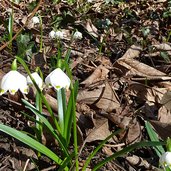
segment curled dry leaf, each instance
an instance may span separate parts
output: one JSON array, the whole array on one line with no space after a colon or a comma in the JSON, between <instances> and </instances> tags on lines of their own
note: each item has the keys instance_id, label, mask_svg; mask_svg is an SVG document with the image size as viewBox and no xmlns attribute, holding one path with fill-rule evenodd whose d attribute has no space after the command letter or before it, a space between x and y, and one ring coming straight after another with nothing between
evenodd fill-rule
<instances>
[{"instance_id":1,"label":"curled dry leaf","mask_svg":"<svg viewBox=\"0 0 171 171\"><path fill-rule=\"evenodd\" d=\"M161 50L166 51L170 54L168 55L171 55L171 46L167 43L161 43L163 44L153 45L153 48L154 46L157 50Z\"/></svg>"},{"instance_id":2,"label":"curled dry leaf","mask_svg":"<svg viewBox=\"0 0 171 171\"><path fill-rule=\"evenodd\" d=\"M164 106L160 107L160 109L158 111L158 120L163 123L171 123L171 111L169 110L167 110L166 106Z\"/></svg>"},{"instance_id":3,"label":"curled dry leaf","mask_svg":"<svg viewBox=\"0 0 171 171\"><path fill-rule=\"evenodd\" d=\"M168 110L171 110L171 91L169 91L165 93L162 98L160 103L164 105Z\"/></svg>"},{"instance_id":4,"label":"curled dry leaf","mask_svg":"<svg viewBox=\"0 0 171 171\"><path fill-rule=\"evenodd\" d=\"M91 20L88 20L86 24L86 28L89 34L97 38L98 36L98 31L97 33L98 30L97 29L93 24Z\"/></svg>"},{"instance_id":5,"label":"curled dry leaf","mask_svg":"<svg viewBox=\"0 0 171 171\"><path fill-rule=\"evenodd\" d=\"M108 137L111 133L109 130L108 119L101 119L101 121L99 125L97 124L96 123L96 127L89 132L85 141L88 142L90 142L98 140L103 140Z\"/></svg>"},{"instance_id":6,"label":"curled dry leaf","mask_svg":"<svg viewBox=\"0 0 171 171\"><path fill-rule=\"evenodd\" d=\"M88 104L92 104L101 109L106 110L104 111L109 112L119 107L120 105L117 95L108 82L106 82L104 87L99 87L96 89L88 91L87 89L85 90L79 91L77 98L77 100L78 102L82 102Z\"/></svg>"},{"instance_id":7,"label":"curled dry leaf","mask_svg":"<svg viewBox=\"0 0 171 171\"><path fill-rule=\"evenodd\" d=\"M119 60L128 59L133 59L139 56L139 55L142 50L142 48L140 46L132 45L126 52Z\"/></svg>"},{"instance_id":8,"label":"curled dry leaf","mask_svg":"<svg viewBox=\"0 0 171 171\"><path fill-rule=\"evenodd\" d=\"M134 166L145 167L145 169L150 169L151 171L152 167L151 169L152 165L151 164L146 161L148 160L145 160L142 158L138 156L134 155L130 156L128 156L127 155L126 160L130 161L128 162ZM154 165L153 168L154 170Z\"/></svg>"},{"instance_id":9,"label":"curled dry leaf","mask_svg":"<svg viewBox=\"0 0 171 171\"><path fill-rule=\"evenodd\" d=\"M145 86L145 85L140 83L132 82L129 86L126 93L130 95L138 97L140 99L141 99L145 101L155 102L160 103L161 99L162 99L163 95L167 90L166 88L158 88Z\"/></svg>"},{"instance_id":10,"label":"curled dry leaf","mask_svg":"<svg viewBox=\"0 0 171 171\"><path fill-rule=\"evenodd\" d=\"M135 118L131 124L130 124L127 136L126 141L128 144L138 142L141 140L142 134L141 127L139 123L136 118Z\"/></svg>"},{"instance_id":11,"label":"curled dry leaf","mask_svg":"<svg viewBox=\"0 0 171 171\"><path fill-rule=\"evenodd\" d=\"M156 69L145 64L133 59L119 59L116 63L120 65L126 69L128 71L124 74L131 76L136 76L145 77L149 78L147 77L158 76L165 76L166 74Z\"/></svg>"},{"instance_id":12,"label":"curled dry leaf","mask_svg":"<svg viewBox=\"0 0 171 171\"><path fill-rule=\"evenodd\" d=\"M107 69L102 65L98 66L92 74L85 80L80 84L86 84L84 85L88 86L93 83L97 82L101 80L105 80L107 77L109 70Z\"/></svg>"},{"instance_id":13,"label":"curled dry leaf","mask_svg":"<svg viewBox=\"0 0 171 171\"><path fill-rule=\"evenodd\" d=\"M169 137L171 137L171 123L163 123L159 121L151 120L150 121L151 125L153 126L157 134L164 140L165 140Z\"/></svg>"}]
</instances>

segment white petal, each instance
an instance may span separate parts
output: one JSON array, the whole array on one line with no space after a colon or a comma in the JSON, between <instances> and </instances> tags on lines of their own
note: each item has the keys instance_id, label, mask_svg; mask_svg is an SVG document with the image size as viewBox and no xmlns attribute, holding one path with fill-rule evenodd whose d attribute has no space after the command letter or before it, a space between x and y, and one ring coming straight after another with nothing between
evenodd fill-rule
<instances>
[{"instance_id":1,"label":"white petal","mask_svg":"<svg viewBox=\"0 0 171 171\"><path fill-rule=\"evenodd\" d=\"M63 39L64 37L64 32L60 31L56 31L55 33L55 37L59 39Z\"/></svg>"},{"instance_id":2,"label":"white petal","mask_svg":"<svg viewBox=\"0 0 171 171\"><path fill-rule=\"evenodd\" d=\"M36 83L39 87L41 90L43 87L43 81L41 77L39 76L37 72L35 72L31 74ZM33 85L33 83L30 78L31 77L27 76L27 83Z\"/></svg>"},{"instance_id":3,"label":"white petal","mask_svg":"<svg viewBox=\"0 0 171 171\"><path fill-rule=\"evenodd\" d=\"M35 15L32 19L32 22L35 24L39 24L40 22L39 18L36 16Z\"/></svg>"},{"instance_id":4,"label":"white petal","mask_svg":"<svg viewBox=\"0 0 171 171\"><path fill-rule=\"evenodd\" d=\"M56 32L52 30L49 34L49 36L52 40L53 39L56 37Z\"/></svg>"},{"instance_id":5,"label":"white petal","mask_svg":"<svg viewBox=\"0 0 171 171\"><path fill-rule=\"evenodd\" d=\"M82 39L82 33L78 31L76 31L73 36L74 39Z\"/></svg>"},{"instance_id":6,"label":"white petal","mask_svg":"<svg viewBox=\"0 0 171 171\"><path fill-rule=\"evenodd\" d=\"M59 68L57 68L48 75L45 80L45 83L49 85L49 84L53 86L56 90L58 90L62 88L64 88L68 89L70 85L71 82L68 76Z\"/></svg>"},{"instance_id":7,"label":"white petal","mask_svg":"<svg viewBox=\"0 0 171 171\"><path fill-rule=\"evenodd\" d=\"M27 93L27 85L26 78L21 74L17 71L11 71L7 73L2 79L0 87L1 87L1 94L2 94L8 91L12 94L16 94L14 93L17 92L20 88L21 92L26 93Z\"/></svg>"}]
</instances>

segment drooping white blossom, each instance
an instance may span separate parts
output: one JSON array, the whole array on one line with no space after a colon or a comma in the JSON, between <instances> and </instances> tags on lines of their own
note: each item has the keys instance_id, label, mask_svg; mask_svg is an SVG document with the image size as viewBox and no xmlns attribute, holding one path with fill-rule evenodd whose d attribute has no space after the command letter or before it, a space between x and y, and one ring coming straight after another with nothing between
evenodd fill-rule
<instances>
[{"instance_id":1,"label":"drooping white blossom","mask_svg":"<svg viewBox=\"0 0 171 171\"><path fill-rule=\"evenodd\" d=\"M64 88L69 89L69 88L71 81L69 77L59 68L58 68L54 70L45 78L45 83L50 86L54 87L57 91L61 89L62 88Z\"/></svg>"},{"instance_id":2,"label":"drooping white blossom","mask_svg":"<svg viewBox=\"0 0 171 171\"><path fill-rule=\"evenodd\" d=\"M58 31L60 30L56 31L55 35L57 39L63 39L64 37L64 32L62 31Z\"/></svg>"},{"instance_id":3,"label":"drooping white blossom","mask_svg":"<svg viewBox=\"0 0 171 171\"><path fill-rule=\"evenodd\" d=\"M39 17L35 16L32 18L33 25L34 24L39 24L40 22L40 21Z\"/></svg>"},{"instance_id":4,"label":"drooping white blossom","mask_svg":"<svg viewBox=\"0 0 171 171\"><path fill-rule=\"evenodd\" d=\"M52 39L56 39L54 38L59 39L63 39L64 37L64 32L62 31L58 31L60 30L56 31L52 30L49 34L49 37Z\"/></svg>"},{"instance_id":5,"label":"drooping white blossom","mask_svg":"<svg viewBox=\"0 0 171 171\"><path fill-rule=\"evenodd\" d=\"M31 74L36 83L41 90L43 89L43 80L42 79L37 72L35 72ZM33 85L33 83L30 77L28 75L27 78L27 82L29 85Z\"/></svg>"},{"instance_id":6,"label":"drooping white blossom","mask_svg":"<svg viewBox=\"0 0 171 171\"><path fill-rule=\"evenodd\" d=\"M166 152L163 154L162 155L160 158L160 164L164 167L169 167L171 170L171 152Z\"/></svg>"},{"instance_id":7,"label":"drooping white blossom","mask_svg":"<svg viewBox=\"0 0 171 171\"><path fill-rule=\"evenodd\" d=\"M56 38L56 33L53 29L49 34L49 37L52 39Z\"/></svg>"},{"instance_id":8,"label":"drooping white blossom","mask_svg":"<svg viewBox=\"0 0 171 171\"><path fill-rule=\"evenodd\" d=\"M77 31L73 34L73 38L76 39L82 39L82 33L78 31Z\"/></svg>"},{"instance_id":9,"label":"drooping white blossom","mask_svg":"<svg viewBox=\"0 0 171 171\"><path fill-rule=\"evenodd\" d=\"M1 81L0 86L0 95L1 95L7 92L8 90L13 96L19 89L22 93L27 94L28 92L28 88L27 84L26 77L19 73L18 71L13 70L11 71L4 75L4 76Z\"/></svg>"}]
</instances>

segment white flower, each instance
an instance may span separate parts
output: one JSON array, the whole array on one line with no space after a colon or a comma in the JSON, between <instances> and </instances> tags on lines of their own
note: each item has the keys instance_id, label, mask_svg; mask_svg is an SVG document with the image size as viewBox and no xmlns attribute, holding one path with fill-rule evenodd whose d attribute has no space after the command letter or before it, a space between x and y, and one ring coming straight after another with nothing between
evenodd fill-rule
<instances>
[{"instance_id":1,"label":"white flower","mask_svg":"<svg viewBox=\"0 0 171 171\"><path fill-rule=\"evenodd\" d=\"M74 39L82 39L82 33L78 31L76 31L73 36Z\"/></svg>"},{"instance_id":2,"label":"white flower","mask_svg":"<svg viewBox=\"0 0 171 171\"><path fill-rule=\"evenodd\" d=\"M41 77L39 76L37 72L35 72L31 74L36 83L41 90L43 89L43 81ZM33 85L33 83L29 76L27 76L27 83L31 85Z\"/></svg>"},{"instance_id":3,"label":"white flower","mask_svg":"<svg viewBox=\"0 0 171 171\"><path fill-rule=\"evenodd\" d=\"M55 32L55 34L56 38L61 39L65 38L64 37L64 32L58 30L58 31Z\"/></svg>"},{"instance_id":4,"label":"white flower","mask_svg":"<svg viewBox=\"0 0 171 171\"><path fill-rule=\"evenodd\" d=\"M40 22L39 17L35 16L32 18L32 22L35 24L39 24Z\"/></svg>"},{"instance_id":5,"label":"white flower","mask_svg":"<svg viewBox=\"0 0 171 171\"><path fill-rule=\"evenodd\" d=\"M160 158L160 162L163 167L169 167L171 170L171 152L166 152L163 154L162 155Z\"/></svg>"},{"instance_id":6,"label":"white flower","mask_svg":"<svg viewBox=\"0 0 171 171\"><path fill-rule=\"evenodd\" d=\"M49 37L52 39L56 38L56 32L52 30L49 34Z\"/></svg>"},{"instance_id":7,"label":"white flower","mask_svg":"<svg viewBox=\"0 0 171 171\"><path fill-rule=\"evenodd\" d=\"M54 87L56 90L61 90L59 89L64 88L68 89L70 85L71 81L67 75L59 68L58 68L53 71L46 77L45 82L47 84L50 86Z\"/></svg>"},{"instance_id":8,"label":"white flower","mask_svg":"<svg viewBox=\"0 0 171 171\"><path fill-rule=\"evenodd\" d=\"M92 3L93 0L87 0L88 3Z\"/></svg>"},{"instance_id":9,"label":"white flower","mask_svg":"<svg viewBox=\"0 0 171 171\"><path fill-rule=\"evenodd\" d=\"M4 76L1 81L0 88L0 95L1 95L7 92L8 91L13 95L19 90L23 93L27 94L28 93L27 90L28 86L27 85L26 77L21 74L17 71L11 70L13 71L11 71L4 75Z\"/></svg>"},{"instance_id":10,"label":"white flower","mask_svg":"<svg viewBox=\"0 0 171 171\"><path fill-rule=\"evenodd\" d=\"M64 32L62 31L58 31L60 30L56 31L52 30L49 34L49 36L51 39L55 39L55 38L59 39L63 39L64 37Z\"/></svg>"}]
</instances>

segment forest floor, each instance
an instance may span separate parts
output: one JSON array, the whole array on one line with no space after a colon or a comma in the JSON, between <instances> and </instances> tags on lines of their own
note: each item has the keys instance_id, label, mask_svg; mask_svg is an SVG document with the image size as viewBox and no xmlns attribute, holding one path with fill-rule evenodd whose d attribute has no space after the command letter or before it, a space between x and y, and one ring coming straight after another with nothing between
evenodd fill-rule
<instances>
[{"instance_id":1,"label":"forest floor","mask_svg":"<svg viewBox=\"0 0 171 171\"><path fill-rule=\"evenodd\" d=\"M72 1L72 0L57 2L50 0L42 0L38 1L30 0L20 0L16 1L0 0L0 80L11 68L11 64L16 55L22 57L29 67L31 71L35 71L36 67L40 67L44 75L47 76L49 72L56 64L56 57L59 52L57 43L49 37L50 30L60 30L64 32L64 37L61 41L61 51L63 58L66 54L68 49L71 48L70 57L70 65L74 80L78 80L79 86L76 109L77 114L79 154L79 163L80 171L84 164L85 160L101 141L108 137L112 132L121 128L123 132L115 136L107 142L91 161L88 170L92 170L95 165L102 160L127 146L138 142L147 141L151 141L146 126L147 122L152 125L161 142L171 135L171 116L169 106L170 98L168 93L163 99L163 95L171 89L170 75L171 67L171 0L132 0L128 1L114 0L93 0L90 2L82 0ZM0 132L0 171L25 170L57 170L55 163L43 155L38 161L37 153L27 146L4 133ZM136 149L105 164L100 170L105 171L130 171L159 170L159 157L153 147ZM14 97L6 93L0 97L0 122L11 127L34 134L31 128L32 122L20 113L23 111L27 112L31 115L24 107L19 97ZM31 20L34 15L38 15L42 17L43 43L43 50L39 52L41 39L40 25L34 25ZM10 35L8 31L10 11L13 8L14 19L12 31L12 35L13 39L12 44L8 43ZM45 136L44 144L49 148L58 152L58 145L50 138ZM76 40L71 40L72 34L76 30L82 33L82 39ZM46 92L55 100L54 92L52 89L51 92ZM24 75L27 72L21 67L18 68ZM57 114L57 107L52 107L55 114ZM49 117L45 107L43 110ZM71 142L71 151L73 147ZM166 101L167 105L163 105Z\"/></svg>"}]
</instances>

